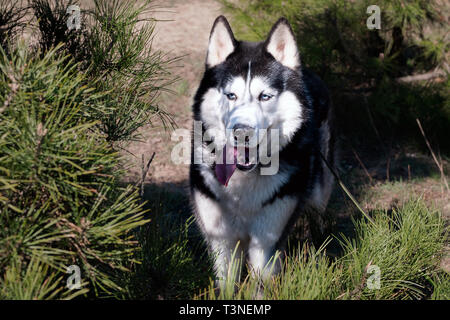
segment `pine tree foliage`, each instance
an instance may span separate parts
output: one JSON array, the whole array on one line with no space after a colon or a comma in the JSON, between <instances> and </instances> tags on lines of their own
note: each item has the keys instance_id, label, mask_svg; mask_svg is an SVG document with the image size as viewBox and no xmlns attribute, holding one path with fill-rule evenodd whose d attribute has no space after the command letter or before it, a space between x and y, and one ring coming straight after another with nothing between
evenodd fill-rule
<instances>
[{"instance_id":1,"label":"pine tree foliage","mask_svg":"<svg viewBox=\"0 0 450 320\"><path fill-rule=\"evenodd\" d=\"M149 2L137 6L132 2L97 0L94 7L81 13L86 15L80 30L68 30L66 23L68 2L59 0L30 0L29 9L33 14L37 28L37 46L13 37L14 32L6 33L7 38L0 49L0 226L0 299L69 299L84 295L102 297L123 297L122 279L135 260L137 245L135 230L148 222L141 199L133 186L121 186L119 182L124 172L122 159L114 143L137 139L139 128L150 123L156 115L164 115L157 102L157 96L172 79L163 53L151 49L154 21L149 18L142 20L143 13L149 14ZM16 21L22 11L21 7L7 6L0 2L0 22L15 30L22 25ZM74 265L81 269L81 289L71 290L67 285L68 277L67 268ZM6 23L1 18L9 15Z\"/></svg>"},{"instance_id":2,"label":"pine tree foliage","mask_svg":"<svg viewBox=\"0 0 450 320\"><path fill-rule=\"evenodd\" d=\"M107 291L119 288L107 274L112 270L126 270L122 260L132 253L134 242L129 231L145 223L144 212L137 196L130 188L122 190L117 187L119 157L99 131L95 129L96 122L91 120L91 113L100 111L103 96L84 84L84 76L76 71L76 65L55 54L58 48L48 51L41 59L39 54L30 56L25 47L19 47L12 55L15 59L10 61L3 52L0 64L2 85L1 89L0 138L0 166L2 174L0 225L7 226L0 231L0 268L4 271L11 265L17 269L17 261L30 261L35 257L60 272L64 272L67 266L75 264L83 267L84 274L94 286Z\"/></svg>"},{"instance_id":3,"label":"pine tree foliage","mask_svg":"<svg viewBox=\"0 0 450 320\"><path fill-rule=\"evenodd\" d=\"M177 79L170 74L170 65L178 59L172 59L159 50L155 50L152 45L154 31L156 20L150 16L154 7L149 0L140 2L115 0L94 0L91 8L84 8L80 5L81 28L69 30L66 23L69 16L65 9L70 5L77 3L64 0L32 0L32 7L39 29L40 46L45 49L62 43L64 48L78 64L79 69L95 81L97 89L111 92L105 98L104 103L111 112L94 114L96 120L100 120L98 126L106 135L106 139L112 143L141 139L137 129L157 119L162 121L164 125L173 126L174 124L171 118L158 103L159 94Z\"/></svg>"}]
</instances>

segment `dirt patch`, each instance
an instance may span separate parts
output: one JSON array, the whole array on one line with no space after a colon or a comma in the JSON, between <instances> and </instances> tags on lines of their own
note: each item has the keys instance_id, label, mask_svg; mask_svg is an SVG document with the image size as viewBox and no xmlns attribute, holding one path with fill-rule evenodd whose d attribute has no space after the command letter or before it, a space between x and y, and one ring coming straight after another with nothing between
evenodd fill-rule
<instances>
[{"instance_id":1,"label":"dirt patch","mask_svg":"<svg viewBox=\"0 0 450 320\"><path fill-rule=\"evenodd\" d=\"M210 29L216 17L222 13L222 6L215 1L197 0L187 2L177 0L173 1L159 1L154 4L160 7L165 7L156 9L150 16L162 21L157 22L153 44L154 48L168 53L169 57L182 57L179 61L174 64L172 71L180 79L171 88L176 94L164 93L161 97L161 103L166 111L172 114L177 127L190 130L191 126L191 112L192 98L195 93L204 69L204 64ZM141 130L145 140L140 143L132 143L125 148L132 154L124 153L131 167L126 181L136 181L140 179L141 171L141 157L143 153L147 161L154 151L156 155L153 161L146 182L178 185L186 183L188 176L188 164L175 165L171 160L171 152L177 141L171 141L172 128L164 128L160 125L155 127L146 127Z\"/></svg>"}]
</instances>

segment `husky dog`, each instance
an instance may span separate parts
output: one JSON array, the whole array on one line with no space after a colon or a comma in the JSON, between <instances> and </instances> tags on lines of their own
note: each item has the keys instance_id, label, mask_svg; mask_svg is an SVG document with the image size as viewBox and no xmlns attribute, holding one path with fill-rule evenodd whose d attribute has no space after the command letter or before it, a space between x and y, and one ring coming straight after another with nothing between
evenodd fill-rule
<instances>
[{"instance_id":1,"label":"husky dog","mask_svg":"<svg viewBox=\"0 0 450 320\"><path fill-rule=\"evenodd\" d=\"M319 216L325 209L333 186L333 176L326 164L333 166L335 155L331 103L327 89L319 78L302 66L294 35L287 20L282 18L277 21L264 42L253 42L237 41L225 17L219 16L215 21L210 34L205 73L194 99L193 110L194 122L190 174L190 184L191 198L198 224L215 259L215 271L218 279L226 279L233 251L237 248L237 254L247 258L250 269L257 274L264 277L279 270L279 266L265 268L273 255L282 250L288 234L301 213L312 210ZM271 161L262 163L261 149L270 156ZM275 144L269 132L277 132ZM273 165L275 170L262 171ZM250 137L257 142L250 145ZM249 154L256 149L256 156Z\"/></svg>"}]
</instances>

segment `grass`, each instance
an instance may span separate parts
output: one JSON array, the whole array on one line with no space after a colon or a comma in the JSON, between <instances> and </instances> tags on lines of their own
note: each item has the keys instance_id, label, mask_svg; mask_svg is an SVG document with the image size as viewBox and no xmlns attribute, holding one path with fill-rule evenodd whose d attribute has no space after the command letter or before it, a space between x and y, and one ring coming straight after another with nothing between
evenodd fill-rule
<instances>
[{"instance_id":1,"label":"grass","mask_svg":"<svg viewBox=\"0 0 450 320\"><path fill-rule=\"evenodd\" d=\"M242 283L228 283L218 296L212 283L206 291L196 297L200 299L253 299L257 297L271 300L302 299L405 299L442 298L448 297L449 280L448 275L439 270L438 266L447 234L443 220L438 212L429 210L422 200L411 200L404 207L391 211L377 211L372 213L374 225L364 220L354 221L357 237L351 238L342 235L338 237L342 250L342 256L333 260L326 255L326 244L317 250L306 244L299 248L285 259L283 272L262 284L249 274ZM380 277L379 288L367 284L375 284L377 270Z\"/></svg>"},{"instance_id":2,"label":"grass","mask_svg":"<svg viewBox=\"0 0 450 320\"><path fill-rule=\"evenodd\" d=\"M446 273L445 273L441 275L437 275L434 279L431 280L434 290L431 299L438 300L450 300L450 274Z\"/></svg>"},{"instance_id":3,"label":"grass","mask_svg":"<svg viewBox=\"0 0 450 320\"><path fill-rule=\"evenodd\" d=\"M448 238L448 231L441 213L420 197L399 202L399 206L388 209L375 209L367 211L375 223L370 223L363 217L348 218L345 227L339 226L335 228L335 233L317 250L307 242L297 243L291 240L288 252L283 261L283 271L278 275L264 282L254 278L248 273L240 283L226 282L224 290L219 291L215 286L211 260L207 253L206 247L193 220L189 215L188 200L182 191L168 189L164 186L146 186L146 197L153 200L148 204L150 223L137 232L141 250L135 260L142 262L134 266L126 283L127 292L123 299L253 299L258 298L271 300L288 299L302 300L333 299L344 300L367 299L448 299L450 292L450 275L439 267ZM401 182L382 184L369 190L374 190L370 197L380 197L377 188L400 188ZM378 270L380 276L379 289L371 289L367 286L376 276ZM235 279L236 264L241 262L236 258L229 271L230 279ZM343 204L339 212L353 209Z\"/></svg>"}]
</instances>

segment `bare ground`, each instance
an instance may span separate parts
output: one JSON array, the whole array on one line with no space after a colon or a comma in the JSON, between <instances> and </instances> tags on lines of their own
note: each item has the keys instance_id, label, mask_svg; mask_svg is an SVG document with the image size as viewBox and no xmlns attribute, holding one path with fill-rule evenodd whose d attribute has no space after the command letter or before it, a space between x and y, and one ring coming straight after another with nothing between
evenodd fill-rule
<instances>
[{"instance_id":1,"label":"bare ground","mask_svg":"<svg viewBox=\"0 0 450 320\"><path fill-rule=\"evenodd\" d=\"M167 52L171 58L182 57L172 68L173 74L180 78L171 88L176 93L162 93L161 102L164 109L172 115L177 127L191 130L191 109L192 99L204 69L204 62L210 29L216 17L222 13L220 4L212 0L193 0L187 1L174 0L170 1L160 1L155 4L165 7L157 10L151 15L160 21L156 25L156 33L153 44L154 48ZM141 173L141 157L143 153L147 162L154 151L156 154L146 179L146 183L163 184L172 187L184 185L188 178L188 164L177 165L172 162L170 156L173 147L178 141L171 141L172 128L165 129L161 126L142 128L144 141L140 143L133 143L126 148L135 156L125 153L131 166L127 181L139 181Z\"/></svg>"}]
</instances>

